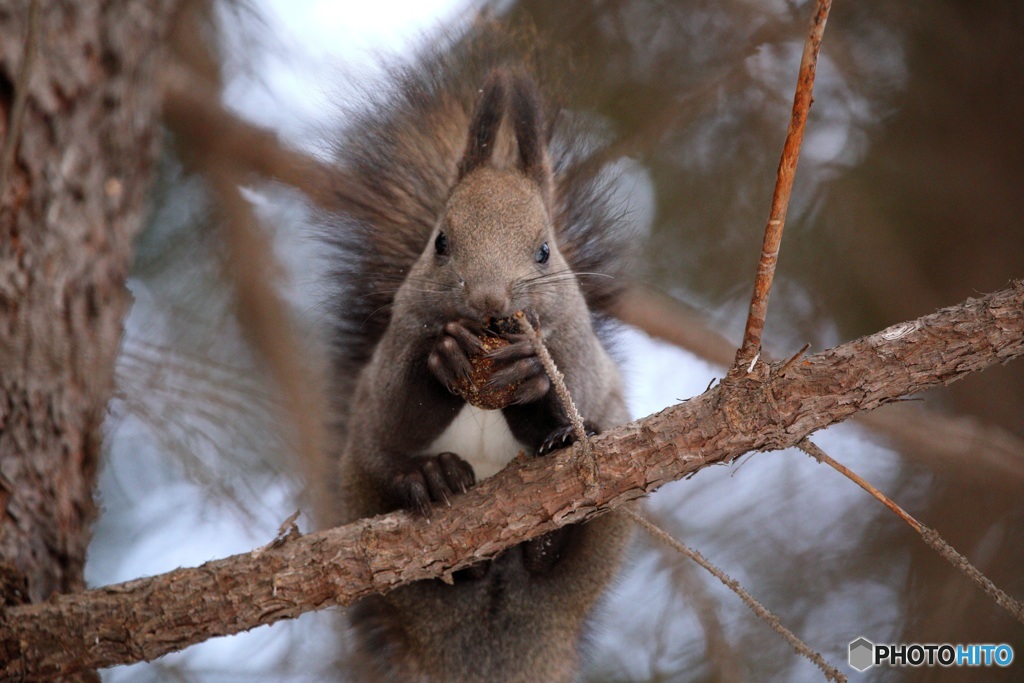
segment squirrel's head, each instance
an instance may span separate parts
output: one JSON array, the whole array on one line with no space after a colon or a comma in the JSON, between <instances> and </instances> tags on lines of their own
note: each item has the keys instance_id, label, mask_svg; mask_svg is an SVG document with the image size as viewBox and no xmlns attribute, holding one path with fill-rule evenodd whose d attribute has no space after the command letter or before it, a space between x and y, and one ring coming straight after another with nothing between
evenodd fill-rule
<instances>
[{"instance_id":1,"label":"squirrel's head","mask_svg":"<svg viewBox=\"0 0 1024 683\"><path fill-rule=\"evenodd\" d=\"M574 278L555 241L552 217L553 178L547 152L547 141L539 97L532 81L525 75L500 68L489 75L470 121L467 146L458 168L458 177L421 263L430 273L430 281L461 292L455 299L451 313L475 320L507 316L517 310L528 307L552 310L547 302L564 298L566 287L576 288Z\"/></svg>"}]
</instances>

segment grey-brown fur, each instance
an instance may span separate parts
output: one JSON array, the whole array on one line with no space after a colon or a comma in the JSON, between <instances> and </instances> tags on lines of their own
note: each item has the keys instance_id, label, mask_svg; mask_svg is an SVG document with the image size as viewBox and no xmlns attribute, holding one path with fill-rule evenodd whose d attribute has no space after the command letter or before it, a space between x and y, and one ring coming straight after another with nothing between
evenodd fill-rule
<instances>
[{"instance_id":1,"label":"grey-brown fur","mask_svg":"<svg viewBox=\"0 0 1024 683\"><path fill-rule=\"evenodd\" d=\"M619 293L632 249L632 237L609 207L599 181L573 172L589 151L537 84L536 69L521 40L491 24L393 71L393 88L353 124L339 145L339 162L359 183L339 194L341 210L333 220L332 235L340 247L335 366L339 422L342 522L408 507L431 515L431 506L473 483L469 454L426 452L465 405L447 386L465 370L485 321L525 309L540 325L547 345L590 428L599 431L627 422L620 375L598 334L603 312ZM425 581L362 602L351 611L365 679L392 681L572 681L578 669L578 647L587 616L616 571L628 531L625 520L614 514L513 548L489 563L458 574L454 585ZM527 339L506 333L511 344L495 353L495 384L516 386L514 402L501 411L515 438L532 455L553 435L561 436L568 421Z\"/></svg>"}]
</instances>

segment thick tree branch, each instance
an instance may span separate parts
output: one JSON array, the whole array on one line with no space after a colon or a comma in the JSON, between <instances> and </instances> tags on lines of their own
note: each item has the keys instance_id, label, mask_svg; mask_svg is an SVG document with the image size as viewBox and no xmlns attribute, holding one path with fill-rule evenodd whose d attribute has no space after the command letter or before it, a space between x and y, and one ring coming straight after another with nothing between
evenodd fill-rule
<instances>
[{"instance_id":1,"label":"thick tree branch","mask_svg":"<svg viewBox=\"0 0 1024 683\"><path fill-rule=\"evenodd\" d=\"M39 680L87 667L103 667L155 658L213 636L235 633L328 606L338 605L415 580L450 576L451 572L565 524L582 521L715 463L729 462L747 452L793 446L814 431L903 396L951 383L965 375L1024 355L1024 280L1005 289L802 359L781 376L773 373L779 366L758 364L752 373L726 381L698 397L592 439L600 465L595 482L588 486L579 477L571 449L515 464L455 500L429 522L400 512L297 538L289 536L262 549L191 568L72 595L61 595L46 603L10 608L0 613L0 676Z\"/></svg>"}]
</instances>

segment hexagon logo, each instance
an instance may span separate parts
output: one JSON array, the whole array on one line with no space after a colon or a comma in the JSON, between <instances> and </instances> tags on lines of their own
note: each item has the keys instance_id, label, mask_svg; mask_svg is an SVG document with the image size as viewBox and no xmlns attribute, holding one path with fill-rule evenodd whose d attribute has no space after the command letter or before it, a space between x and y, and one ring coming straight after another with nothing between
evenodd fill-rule
<instances>
[{"instance_id":1,"label":"hexagon logo","mask_svg":"<svg viewBox=\"0 0 1024 683\"><path fill-rule=\"evenodd\" d=\"M863 637L859 637L849 644L849 652L848 659L851 666L858 671L862 672L874 665L874 644Z\"/></svg>"}]
</instances>

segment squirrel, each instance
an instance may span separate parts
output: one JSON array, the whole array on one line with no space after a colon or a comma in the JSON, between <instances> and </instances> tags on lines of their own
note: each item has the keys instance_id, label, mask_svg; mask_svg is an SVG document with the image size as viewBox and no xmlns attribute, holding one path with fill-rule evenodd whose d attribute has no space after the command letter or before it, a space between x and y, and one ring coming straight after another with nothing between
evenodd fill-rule
<instances>
[{"instance_id":1,"label":"squirrel","mask_svg":"<svg viewBox=\"0 0 1024 683\"><path fill-rule=\"evenodd\" d=\"M628 422L620 373L608 350L610 310L623 290L636 240L610 193L610 180L586 163L599 148L574 117L554 106L555 96L544 90L535 46L507 28L490 24L389 70L390 85L369 95L369 106L352 117L336 144L336 159L347 181L339 210L327 219L327 238L335 244L333 386L339 448L340 522L406 509L429 517L432 507L497 471L521 452L534 457L572 442L569 420L527 336L501 323L520 310L535 322L592 434ZM574 681L589 616L616 572L630 533L625 517L611 512L585 524L566 527L510 549L493 559L456 573L453 584L425 580L358 602L350 610L361 680L406 681ZM469 381L479 357L493 365L484 389L498 391L499 405L485 409L468 402L456 387ZM483 345L487 339L501 339L498 348Z\"/></svg>"}]
</instances>

